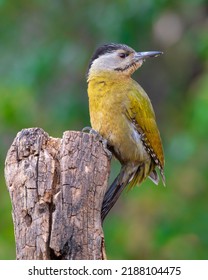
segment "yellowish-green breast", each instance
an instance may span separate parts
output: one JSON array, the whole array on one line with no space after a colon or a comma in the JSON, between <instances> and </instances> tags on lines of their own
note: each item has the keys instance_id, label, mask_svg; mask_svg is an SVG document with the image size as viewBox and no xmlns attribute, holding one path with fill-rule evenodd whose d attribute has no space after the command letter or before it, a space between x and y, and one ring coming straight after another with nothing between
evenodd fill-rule
<instances>
[{"instance_id":1,"label":"yellowish-green breast","mask_svg":"<svg viewBox=\"0 0 208 280\"><path fill-rule=\"evenodd\" d=\"M89 79L88 87L89 105L91 124L92 128L99 132L108 141L111 146L116 147L117 151L121 156L120 161L136 160L141 161L147 156L141 141L135 138L133 134L136 126L144 132L150 145L163 167L164 163L163 151L159 133L155 119L155 115L150 100L142 88L133 80L127 77L113 76L109 74L105 74Z\"/></svg>"}]
</instances>

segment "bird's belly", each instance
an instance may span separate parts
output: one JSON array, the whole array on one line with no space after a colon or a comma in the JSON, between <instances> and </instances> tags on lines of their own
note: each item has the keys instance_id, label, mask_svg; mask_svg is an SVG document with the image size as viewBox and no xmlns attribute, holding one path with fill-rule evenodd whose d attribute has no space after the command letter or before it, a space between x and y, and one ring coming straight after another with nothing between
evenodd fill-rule
<instances>
[{"instance_id":1,"label":"bird's belly","mask_svg":"<svg viewBox=\"0 0 208 280\"><path fill-rule=\"evenodd\" d=\"M108 141L108 145L112 147L116 157L118 158L121 163L134 162L139 164L140 162L149 161L150 157L146 151L140 137L140 135L126 117L126 116L120 113L118 114L110 114L109 111L105 113L104 110L101 112L97 112L96 116L91 116L91 123L93 128L100 133L100 135Z\"/></svg>"},{"instance_id":2,"label":"bird's belly","mask_svg":"<svg viewBox=\"0 0 208 280\"><path fill-rule=\"evenodd\" d=\"M120 161L125 163L130 162L134 162L138 164L144 162L149 161L150 159L149 154L147 153L141 140L141 138L138 132L132 129L126 128L130 130L129 131L125 133L125 130L116 135L113 134L110 136L109 143L111 143L114 148L115 154L116 156Z\"/></svg>"}]
</instances>

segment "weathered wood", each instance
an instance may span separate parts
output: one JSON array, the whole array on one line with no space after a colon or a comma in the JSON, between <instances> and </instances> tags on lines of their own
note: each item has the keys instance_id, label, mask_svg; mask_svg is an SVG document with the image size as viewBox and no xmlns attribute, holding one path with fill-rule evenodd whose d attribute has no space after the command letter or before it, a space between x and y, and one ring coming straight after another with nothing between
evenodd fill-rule
<instances>
[{"instance_id":1,"label":"weathered wood","mask_svg":"<svg viewBox=\"0 0 208 280\"><path fill-rule=\"evenodd\" d=\"M100 216L103 198L107 188L107 184L110 170L110 161L105 152L102 143L94 139L94 136L86 133L71 131L65 132L62 139L52 138L40 128L33 128L29 129L25 129L18 133L13 143L8 152L5 165L5 176L12 203L12 211L15 230L16 248L16 255L17 259L97 259L95 260L105 259L104 237L101 222Z\"/></svg>"}]
</instances>

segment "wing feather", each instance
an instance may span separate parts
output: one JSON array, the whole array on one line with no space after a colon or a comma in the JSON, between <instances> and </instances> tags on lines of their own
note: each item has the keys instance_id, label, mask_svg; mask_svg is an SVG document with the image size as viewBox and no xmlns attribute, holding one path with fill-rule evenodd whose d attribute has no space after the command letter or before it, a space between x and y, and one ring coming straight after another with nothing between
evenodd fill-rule
<instances>
[{"instance_id":1,"label":"wing feather","mask_svg":"<svg viewBox=\"0 0 208 280\"><path fill-rule=\"evenodd\" d=\"M148 96L145 92L142 87L141 87L136 83L135 87L130 91L128 91L127 95L129 103L126 107L126 114L129 119L134 123L138 131L142 134L143 138L143 142L146 148L151 155L157 166L162 169L164 168L164 156L162 144L160 134L156 123L154 110Z\"/></svg>"}]
</instances>

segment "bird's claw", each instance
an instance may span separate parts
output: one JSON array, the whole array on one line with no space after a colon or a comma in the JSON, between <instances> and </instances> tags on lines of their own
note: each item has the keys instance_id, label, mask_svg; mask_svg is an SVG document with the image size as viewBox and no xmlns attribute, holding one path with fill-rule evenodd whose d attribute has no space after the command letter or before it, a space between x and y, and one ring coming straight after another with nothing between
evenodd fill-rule
<instances>
[{"instance_id":1,"label":"bird's claw","mask_svg":"<svg viewBox=\"0 0 208 280\"><path fill-rule=\"evenodd\" d=\"M88 126L86 128L85 126L82 130L82 132L87 132L91 133L92 128Z\"/></svg>"},{"instance_id":2,"label":"bird's claw","mask_svg":"<svg viewBox=\"0 0 208 280\"><path fill-rule=\"evenodd\" d=\"M108 148L108 144L106 139L101 136L100 137L99 141L102 142L103 147L105 152L106 153L108 158L111 160L112 158L112 154L110 150Z\"/></svg>"},{"instance_id":3,"label":"bird's claw","mask_svg":"<svg viewBox=\"0 0 208 280\"><path fill-rule=\"evenodd\" d=\"M82 130L82 132L89 132L87 133L91 134L95 136L95 140L98 141L100 141L102 137L97 131L90 127L84 127Z\"/></svg>"}]
</instances>

